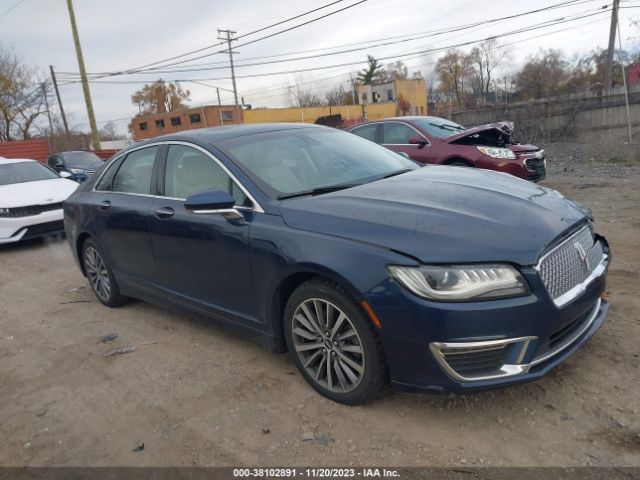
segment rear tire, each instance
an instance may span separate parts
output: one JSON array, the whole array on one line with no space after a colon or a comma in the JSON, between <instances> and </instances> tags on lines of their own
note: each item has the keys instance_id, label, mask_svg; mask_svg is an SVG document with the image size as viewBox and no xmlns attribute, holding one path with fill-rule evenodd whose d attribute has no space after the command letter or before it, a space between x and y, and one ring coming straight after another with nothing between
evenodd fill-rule
<instances>
[{"instance_id":1,"label":"rear tire","mask_svg":"<svg viewBox=\"0 0 640 480\"><path fill-rule=\"evenodd\" d=\"M286 305L284 321L285 338L292 359L303 376L314 389L324 396L339 403L350 405L362 404L372 399L385 383L387 377L383 352L372 324L359 305L349 297L345 291L334 283L321 279L314 279L304 283L293 292Z\"/></svg>"},{"instance_id":2,"label":"rear tire","mask_svg":"<svg viewBox=\"0 0 640 480\"><path fill-rule=\"evenodd\" d=\"M82 259L85 273L92 289L99 301L105 305L112 308L118 307L126 303L129 299L121 294L111 269L104 258L104 257L94 240L88 239L84 242L82 249Z\"/></svg>"}]
</instances>

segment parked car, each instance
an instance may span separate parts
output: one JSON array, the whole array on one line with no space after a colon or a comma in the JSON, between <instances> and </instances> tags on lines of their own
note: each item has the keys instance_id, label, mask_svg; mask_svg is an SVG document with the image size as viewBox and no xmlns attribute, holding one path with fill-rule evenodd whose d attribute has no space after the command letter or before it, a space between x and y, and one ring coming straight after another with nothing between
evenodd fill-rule
<instances>
[{"instance_id":1,"label":"parked car","mask_svg":"<svg viewBox=\"0 0 640 480\"><path fill-rule=\"evenodd\" d=\"M488 124L468 129L458 124L442 118L426 116L412 116L392 118L360 124L349 129L350 132L380 144L398 153L404 154L416 161L423 163L482 168L508 173L527 180L538 182L546 177L546 163L544 151L533 145L525 145L512 142L513 124L506 122Z\"/></svg>"},{"instance_id":2,"label":"parked car","mask_svg":"<svg viewBox=\"0 0 640 480\"><path fill-rule=\"evenodd\" d=\"M64 203L65 226L70 247L99 301L115 308L131 297L204 316L241 332L277 351L288 350L304 378L322 395L345 404L358 404L371 398L389 376L396 389L419 391L461 391L500 386L539 378L579 349L603 325L609 306L602 296L610 253L606 240L592 231L590 211L554 191L487 170L428 166L422 169L409 160L358 136L323 126L291 124L265 124L197 130L147 140L119 153L100 174L89 179Z\"/></svg>"},{"instance_id":3,"label":"parked car","mask_svg":"<svg viewBox=\"0 0 640 480\"><path fill-rule=\"evenodd\" d=\"M0 158L0 244L12 243L23 240L64 232L62 203L77 188L78 184L63 177L69 175L65 172L57 173L46 166L34 160L26 159L10 159Z\"/></svg>"},{"instance_id":4,"label":"parked car","mask_svg":"<svg viewBox=\"0 0 640 480\"><path fill-rule=\"evenodd\" d=\"M67 152L60 152L49 156L47 162L50 167L59 172L65 171L71 174L71 179L79 182L83 182L99 168L103 165L104 161L94 153L87 151L71 151Z\"/></svg>"}]
</instances>

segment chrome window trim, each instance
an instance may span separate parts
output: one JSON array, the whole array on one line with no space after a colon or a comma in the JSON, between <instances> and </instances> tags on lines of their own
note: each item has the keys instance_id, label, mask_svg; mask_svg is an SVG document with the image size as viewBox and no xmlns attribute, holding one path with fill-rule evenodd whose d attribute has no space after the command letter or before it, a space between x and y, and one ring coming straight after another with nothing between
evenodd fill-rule
<instances>
[{"instance_id":1,"label":"chrome window trim","mask_svg":"<svg viewBox=\"0 0 640 480\"><path fill-rule=\"evenodd\" d=\"M584 292L591 283L605 272L607 268L609 256L605 252L600 262L583 281L573 287L568 291L554 299L550 295L556 307L560 308L570 303ZM540 275L542 262L555 251L566 243L572 240L586 229L591 229L588 225L578 229L559 243L555 245L542 255L534 267L535 271Z\"/></svg>"},{"instance_id":2,"label":"chrome window trim","mask_svg":"<svg viewBox=\"0 0 640 480\"><path fill-rule=\"evenodd\" d=\"M248 207L237 205L233 208L251 211L258 213L265 213L264 210L254 197L229 169L214 155L199 145L183 141L165 141L161 142L157 142L137 147L122 153L114 158L109 166L102 172L90 192L150 197L180 201L184 202L186 199L182 198L170 197L161 195L143 194L97 190L96 187L100 182L102 178L113 166L120 158L133 152L145 148L166 145L181 145L193 148L200 151L211 158L236 184L251 201L254 207Z\"/></svg>"},{"instance_id":3,"label":"chrome window trim","mask_svg":"<svg viewBox=\"0 0 640 480\"><path fill-rule=\"evenodd\" d=\"M498 373L490 375L467 377L459 374L449 366L441 349L446 348L485 348L494 346L505 345L522 342L523 344L516 360L521 362L531 341L535 340L539 337L531 336L486 341L468 342L431 342L429 348L439 366L454 380L462 382L469 382L490 380L504 378L527 373L533 367L550 359L565 350L586 333L593 324L602 304L602 300L598 298L582 327L564 342L553 349L525 364L503 364Z\"/></svg>"},{"instance_id":4,"label":"chrome window trim","mask_svg":"<svg viewBox=\"0 0 640 480\"><path fill-rule=\"evenodd\" d=\"M361 125L357 125L350 130L348 132L358 136L363 139L371 141L377 144L376 140L371 140L367 138L361 136L354 132L356 131L356 130L370 126L375 126L376 128L376 137L377 135L377 127L383 122L376 121L374 122L369 122L365 124Z\"/></svg>"},{"instance_id":5,"label":"chrome window trim","mask_svg":"<svg viewBox=\"0 0 640 480\"><path fill-rule=\"evenodd\" d=\"M170 145L181 145L193 148L200 151L211 158L235 183L251 201L254 207L233 206L236 208L249 208L257 213L265 213L264 210L254 197L229 169L214 155L212 153L200 146L195 144L183 141L167 141L163 144ZM184 201L187 199L174 198L174 200L179 200ZM169 198L158 195L157 198Z\"/></svg>"},{"instance_id":6,"label":"chrome window trim","mask_svg":"<svg viewBox=\"0 0 640 480\"><path fill-rule=\"evenodd\" d=\"M117 192L101 190L97 190L96 188L106 174L123 156L128 155L133 152L145 148L159 146L163 145L163 142L154 142L154 143L142 145L123 152L113 158L108 166L102 171L100 175L95 182L93 188L92 186L91 192L102 193L115 193L129 195L154 197L154 195L148 194L140 194L124 192Z\"/></svg>"},{"instance_id":7,"label":"chrome window trim","mask_svg":"<svg viewBox=\"0 0 640 480\"><path fill-rule=\"evenodd\" d=\"M416 130L416 128L409 124L401 121L393 120L383 121L377 123L382 124L382 139L384 139L384 124L394 123L403 125L408 127L413 130L416 134L427 142L423 147L427 146L431 146L431 144L427 138L423 134ZM418 144L404 143L395 144L397 143L381 143L381 145L386 146L412 146L416 147L421 146Z\"/></svg>"}]
</instances>

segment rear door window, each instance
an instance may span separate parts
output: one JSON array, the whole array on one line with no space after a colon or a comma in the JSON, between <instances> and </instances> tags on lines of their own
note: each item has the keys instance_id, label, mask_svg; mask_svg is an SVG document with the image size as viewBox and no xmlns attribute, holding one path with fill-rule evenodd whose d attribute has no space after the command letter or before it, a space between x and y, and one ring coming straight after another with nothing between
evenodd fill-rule
<instances>
[{"instance_id":1,"label":"rear door window","mask_svg":"<svg viewBox=\"0 0 640 480\"><path fill-rule=\"evenodd\" d=\"M154 146L137 150L128 154L113 178L110 188L103 188L106 190L110 190L114 192L140 194L152 194L151 183L156 154L158 147Z\"/></svg>"},{"instance_id":2,"label":"rear door window","mask_svg":"<svg viewBox=\"0 0 640 480\"><path fill-rule=\"evenodd\" d=\"M371 125L366 125L356 128L350 132L368 140L375 141L377 140L376 137L377 124L369 124Z\"/></svg>"}]
</instances>

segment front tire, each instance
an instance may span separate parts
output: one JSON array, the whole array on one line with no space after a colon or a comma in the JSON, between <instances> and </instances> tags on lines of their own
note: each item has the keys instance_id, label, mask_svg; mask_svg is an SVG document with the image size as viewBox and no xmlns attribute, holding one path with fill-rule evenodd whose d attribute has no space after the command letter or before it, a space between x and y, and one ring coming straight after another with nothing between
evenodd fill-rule
<instances>
[{"instance_id":1,"label":"front tire","mask_svg":"<svg viewBox=\"0 0 640 480\"><path fill-rule=\"evenodd\" d=\"M111 269L104 258L97 245L93 240L87 239L84 243L82 248L83 256L82 256L85 273L92 289L99 301L105 305L113 308L118 307L124 304L128 301L127 297L121 295L117 284Z\"/></svg>"},{"instance_id":2,"label":"front tire","mask_svg":"<svg viewBox=\"0 0 640 480\"><path fill-rule=\"evenodd\" d=\"M285 310L285 337L290 354L299 370L312 387L324 396L337 402L349 405L362 404L373 398L383 385L386 378L384 358L380 344L370 321L357 303L350 298L342 288L321 278L306 282L298 287L288 300Z\"/></svg>"}]
</instances>

